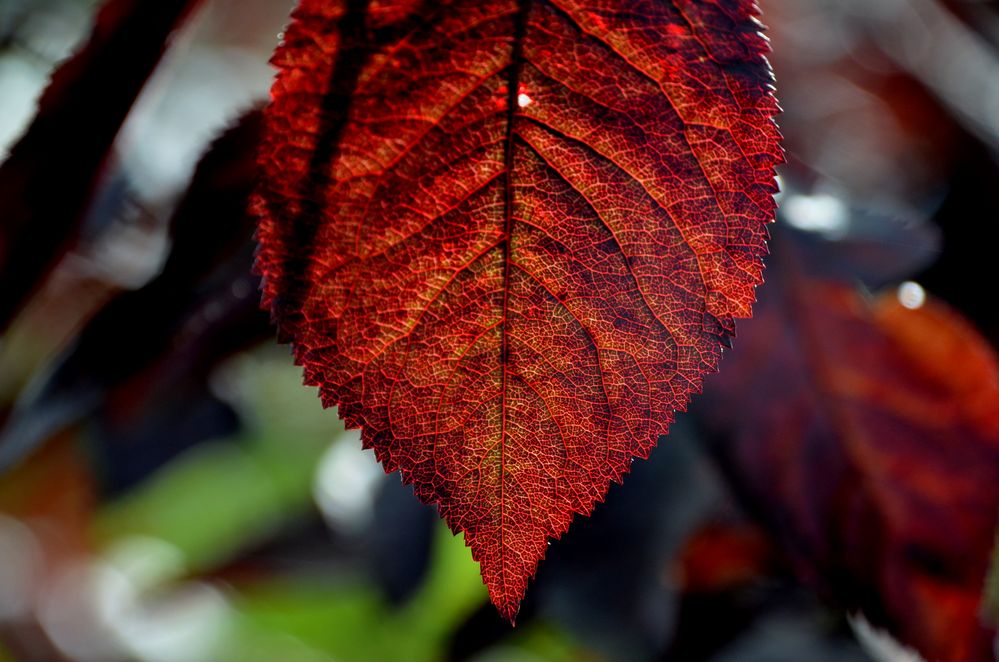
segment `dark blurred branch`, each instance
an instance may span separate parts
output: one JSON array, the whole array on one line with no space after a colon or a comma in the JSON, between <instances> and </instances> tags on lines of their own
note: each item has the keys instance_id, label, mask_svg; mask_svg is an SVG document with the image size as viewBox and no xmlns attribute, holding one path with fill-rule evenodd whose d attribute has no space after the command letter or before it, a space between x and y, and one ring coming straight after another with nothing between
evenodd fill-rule
<instances>
[{"instance_id":1,"label":"dark blurred branch","mask_svg":"<svg viewBox=\"0 0 999 662\"><path fill-rule=\"evenodd\" d=\"M251 276L253 253L253 222L246 205L257 175L255 155L261 124L260 112L252 111L214 143L198 166L190 186L171 219L172 249L162 273L145 287L119 295L92 318L48 375L33 384L17 405L0 434L0 471L16 463L56 432L98 409L110 392L172 357L164 372L180 372L182 377L202 378L218 360L271 334L266 314L259 309L256 279ZM132 389L133 400L142 394Z\"/></svg>"},{"instance_id":2,"label":"dark blurred branch","mask_svg":"<svg viewBox=\"0 0 999 662\"><path fill-rule=\"evenodd\" d=\"M4 329L72 241L122 123L165 50L170 35L200 0L110 0L100 11L89 43L56 71L40 102L36 119L0 169L0 282L4 283L0 303L0 330Z\"/></svg>"}]
</instances>

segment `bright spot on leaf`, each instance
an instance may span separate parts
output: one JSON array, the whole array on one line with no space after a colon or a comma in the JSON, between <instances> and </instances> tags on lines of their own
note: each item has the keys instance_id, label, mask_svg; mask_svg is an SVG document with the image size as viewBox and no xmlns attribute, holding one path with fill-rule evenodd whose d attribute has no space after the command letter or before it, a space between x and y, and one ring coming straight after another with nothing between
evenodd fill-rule
<instances>
[{"instance_id":1,"label":"bright spot on leaf","mask_svg":"<svg viewBox=\"0 0 999 662\"><path fill-rule=\"evenodd\" d=\"M914 310L919 308L925 303L926 297L925 290L917 283L910 281L906 281L899 286L897 293L898 301L906 308Z\"/></svg>"},{"instance_id":2,"label":"bright spot on leaf","mask_svg":"<svg viewBox=\"0 0 999 662\"><path fill-rule=\"evenodd\" d=\"M849 212L845 203L840 199L834 196L826 194L798 195L789 196L783 203L784 218L789 225L803 231L819 233L830 239L834 239L844 236L849 226Z\"/></svg>"},{"instance_id":3,"label":"bright spot on leaf","mask_svg":"<svg viewBox=\"0 0 999 662\"><path fill-rule=\"evenodd\" d=\"M531 104L533 100L530 96L524 93L520 93L518 96L518 105L520 108L524 108Z\"/></svg>"}]
</instances>

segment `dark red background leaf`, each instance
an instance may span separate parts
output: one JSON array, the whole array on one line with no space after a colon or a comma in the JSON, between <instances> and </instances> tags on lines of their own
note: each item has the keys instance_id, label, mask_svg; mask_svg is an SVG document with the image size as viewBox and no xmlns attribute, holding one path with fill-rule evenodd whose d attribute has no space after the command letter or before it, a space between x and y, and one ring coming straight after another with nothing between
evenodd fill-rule
<instances>
[{"instance_id":1,"label":"dark red background leaf","mask_svg":"<svg viewBox=\"0 0 999 662\"><path fill-rule=\"evenodd\" d=\"M984 339L953 311L931 298L918 310L905 309L893 292L867 302L848 285L815 278L799 260L793 242L775 242L768 287L752 321L740 329L740 348L724 372L713 379L702 402L713 414L705 419L729 440L718 448L734 477L793 558L801 575L850 610L862 610L866 617L930 659L954 661L989 659L993 633L980 620L982 591L999 510L999 361Z\"/></svg>"},{"instance_id":2,"label":"dark red background leaf","mask_svg":"<svg viewBox=\"0 0 999 662\"><path fill-rule=\"evenodd\" d=\"M364 439L389 471L398 469L423 501L436 502L453 530L464 532L499 612L511 620L550 538L562 535L575 513L587 514L636 457L645 456L717 362L734 329L733 317L749 315L774 205L773 167L780 159L768 68L754 2L673 0L449 2L304 0L275 59L279 67L262 155L266 175L258 198L264 300L305 369L306 378Z\"/></svg>"},{"instance_id":3,"label":"dark red background leaf","mask_svg":"<svg viewBox=\"0 0 999 662\"><path fill-rule=\"evenodd\" d=\"M684 590L697 593L717 592L746 583L761 576L774 564L774 552L768 539L758 526L742 523L727 525L712 523L693 534L687 542L678 559L678 579Z\"/></svg>"},{"instance_id":4,"label":"dark red background leaf","mask_svg":"<svg viewBox=\"0 0 999 662\"><path fill-rule=\"evenodd\" d=\"M72 240L120 127L166 47L168 36L200 0L110 0L100 11L89 43L83 50L59 67L40 101L37 116L0 169L0 282L5 283L0 298L0 331L8 323Z\"/></svg>"}]
</instances>

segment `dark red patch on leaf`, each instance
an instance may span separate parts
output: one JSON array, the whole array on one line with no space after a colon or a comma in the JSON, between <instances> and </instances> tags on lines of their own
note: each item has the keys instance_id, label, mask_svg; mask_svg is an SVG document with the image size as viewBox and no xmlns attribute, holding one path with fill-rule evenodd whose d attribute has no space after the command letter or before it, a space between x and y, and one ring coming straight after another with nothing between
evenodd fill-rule
<instances>
[{"instance_id":1,"label":"dark red patch on leaf","mask_svg":"<svg viewBox=\"0 0 999 662\"><path fill-rule=\"evenodd\" d=\"M511 620L550 538L562 535L575 513L587 514L638 457L644 457L716 364L738 316L747 316L761 275L767 224L773 217L774 166L781 159L769 73L753 2L523 0L431 2L303 0L274 60L279 67L262 155L265 174L256 205L261 218L258 268L265 278L264 300L326 404L335 406L389 470L399 470L423 501L436 503L454 531L464 532L498 610Z\"/></svg>"}]
</instances>

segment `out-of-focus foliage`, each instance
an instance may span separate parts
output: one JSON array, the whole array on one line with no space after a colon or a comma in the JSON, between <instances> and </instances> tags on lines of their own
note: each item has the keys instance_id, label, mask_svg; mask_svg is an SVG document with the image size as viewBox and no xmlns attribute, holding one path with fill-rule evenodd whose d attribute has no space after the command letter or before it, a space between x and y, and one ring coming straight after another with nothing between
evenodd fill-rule
<instances>
[{"instance_id":1,"label":"out-of-focus foliage","mask_svg":"<svg viewBox=\"0 0 999 662\"><path fill-rule=\"evenodd\" d=\"M266 63L292 4L265 0L204 0L182 26L119 132L73 240L0 340L0 451L10 462L0 480L0 659L35 660L749 660L990 659L999 615L999 564L995 559L994 366L999 324L990 223L999 216L999 65L999 13L993 3L963 0L762 0L784 112L780 120L788 151L777 236L757 318L743 326L696 409L680 418L668 438L548 553L513 631L494 614L467 550L394 476L388 476L299 382L300 372L269 336L249 270L249 229L223 198L240 187L251 145L217 153L183 232L177 225L199 154L266 96L272 74ZM0 0L0 153L9 154L56 62L86 43L97 4L89 0ZM208 253L204 239L224 227L233 232ZM820 327L803 345L790 338L812 323ZM158 299L171 302L152 315L146 306ZM804 273L788 276L788 258Z\"/></svg>"},{"instance_id":2,"label":"out-of-focus foliage","mask_svg":"<svg viewBox=\"0 0 999 662\"><path fill-rule=\"evenodd\" d=\"M742 348L704 396L705 426L719 434L717 453L781 539L797 568L826 594L886 625L935 659L978 659L990 651L992 634L979 623L983 585L999 506L999 365L990 348L967 323L911 282L870 301L843 283L819 278L801 261L793 239L778 231L772 243L771 286L762 294L754 319L743 327Z\"/></svg>"}]
</instances>

